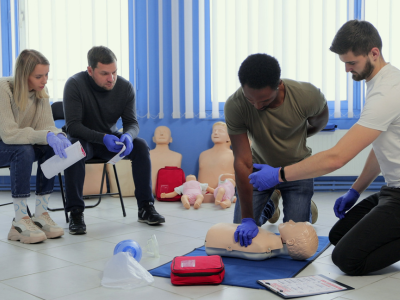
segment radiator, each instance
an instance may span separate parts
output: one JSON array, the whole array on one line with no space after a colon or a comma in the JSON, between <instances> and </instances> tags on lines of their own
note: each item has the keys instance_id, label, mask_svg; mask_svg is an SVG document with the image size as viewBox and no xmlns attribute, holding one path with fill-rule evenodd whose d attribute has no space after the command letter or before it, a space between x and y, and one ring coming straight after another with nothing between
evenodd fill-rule
<instances>
[{"instance_id":1,"label":"radiator","mask_svg":"<svg viewBox=\"0 0 400 300\"><path fill-rule=\"evenodd\" d=\"M313 155L317 153L331 148L346 134L348 130L337 130L333 132L325 131L321 132L307 139L307 144L312 150ZM325 175L328 176L356 176L360 175L370 151L373 146L368 146L354 158L343 167L333 172Z\"/></svg>"}]
</instances>

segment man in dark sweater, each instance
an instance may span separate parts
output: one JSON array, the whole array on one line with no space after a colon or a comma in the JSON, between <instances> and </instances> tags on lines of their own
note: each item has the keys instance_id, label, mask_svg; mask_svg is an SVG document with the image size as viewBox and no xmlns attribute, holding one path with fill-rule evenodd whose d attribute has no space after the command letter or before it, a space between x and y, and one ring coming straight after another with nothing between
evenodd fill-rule
<instances>
[{"instance_id":1,"label":"man in dark sweater","mask_svg":"<svg viewBox=\"0 0 400 300\"><path fill-rule=\"evenodd\" d=\"M147 223L151 225L158 224L165 222L165 218L156 212L154 205L154 198L152 193L151 176L151 165L148 145L145 140L138 138L139 126L136 118L135 95L132 84L125 79L117 75L116 57L112 51L106 47L100 46L89 49L87 70L76 74L69 78L65 85L64 92L64 111L66 123L66 130L71 143L80 142L86 152L86 157L64 171L67 198L65 210L70 213L69 229L71 234L86 234L86 226L84 222L83 212L85 207L83 199L83 187L85 175L85 161L94 157L108 160L115 156L123 147L119 142L125 144L126 150L120 155L132 161L132 173L136 188L135 193L139 207L138 221ZM117 131L116 123L119 118L122 118L123 126L123 133Z\"/></svg>"}]
</instances>

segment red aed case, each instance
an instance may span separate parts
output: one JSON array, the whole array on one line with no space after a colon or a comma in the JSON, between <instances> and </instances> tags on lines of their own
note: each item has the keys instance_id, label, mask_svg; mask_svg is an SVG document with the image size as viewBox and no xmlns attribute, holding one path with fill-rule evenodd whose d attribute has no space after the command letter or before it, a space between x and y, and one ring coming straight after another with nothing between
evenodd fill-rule
<instances>
[{"instance_id":1,"label":"red aed case","mask_svg":"<svg viewBox=\"0 0 400 300\"><path fill-rule=\"evenodd\" d=\"M160 201L180 201L182 195L178 195L172 198L161 198L161 193L169 193L174 191L174 188L181 186L182 184L186 182L184 171L180 168L172 166L168 166L161 168L158 172L156 182L156 198Z\"/></svg>"},{"instance_id":2,"label":"red aed case","mask_svg":"<svg viewBox=\"0 0 400 300\"><path fill-rule=\"evenodd\" d=\"M192 257L188 256L180 256L176 257L172 260L171 267L171 283L175 285L195 285L216 284L220 284L224 278L225 270L223 262L220 256L216 255L209 256L196 256Z\"/></svg>"}]
</instances>

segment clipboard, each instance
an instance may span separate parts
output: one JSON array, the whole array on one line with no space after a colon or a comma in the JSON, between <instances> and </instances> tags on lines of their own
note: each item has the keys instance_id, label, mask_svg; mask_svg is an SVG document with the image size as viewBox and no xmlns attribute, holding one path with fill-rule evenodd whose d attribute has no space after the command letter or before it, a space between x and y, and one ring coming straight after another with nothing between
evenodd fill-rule
<instances>
[{"instance_id":1,"label":"clipboard","mask_svg":"<svg viewBox=\"0 0 400 300\"><path fill-rule=\"evenodd\" d=\"M266 288L270 291L276 294L285 299L297 298L301 297L325 294L342 291L355 289L354 288L329 278L321 274L318 275L316 275L294 278L288 278L269 280L257 280L257 284L258 283Z\"/></svg>"}]
</instances>

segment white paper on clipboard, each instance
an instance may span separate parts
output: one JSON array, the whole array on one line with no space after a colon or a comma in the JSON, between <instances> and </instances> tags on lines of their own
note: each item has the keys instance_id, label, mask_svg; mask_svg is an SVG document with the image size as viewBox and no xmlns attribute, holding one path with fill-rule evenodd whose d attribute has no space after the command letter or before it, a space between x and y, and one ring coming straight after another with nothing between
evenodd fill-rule
<instances>
[{"instance_id":1,"label":"white paper on clipboard","mask_svg":"<svg viewBox=\"0 0 400 300\"><path fill-rule=\"evenodd\" d=\"M121 145L123 146L119 153L109 160L107 163L110 164L114 165L115 164L119 161L125 157L126 156L120 157L120 154L124 152L126 148L125 144L121 142L115 142L116 144Z\"/></svg>"},{"instance_id":2,"label":"white paper on clipboard","mask_svg":"<svg viewBox=\"0 0 400 300\"><path fill-rule=\"evenodd\" d=\"M49 179L55 176L59 173L63 171L70 166L80 160L86 156L85 152L79 141L77 141L72 145L64 149L67 155L67 158L61 158L57 155L55 155L44 162L40 166L42 170L45 177Z\"/></svg>"}]
</instances>

